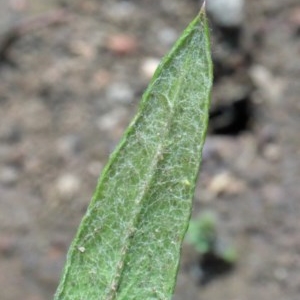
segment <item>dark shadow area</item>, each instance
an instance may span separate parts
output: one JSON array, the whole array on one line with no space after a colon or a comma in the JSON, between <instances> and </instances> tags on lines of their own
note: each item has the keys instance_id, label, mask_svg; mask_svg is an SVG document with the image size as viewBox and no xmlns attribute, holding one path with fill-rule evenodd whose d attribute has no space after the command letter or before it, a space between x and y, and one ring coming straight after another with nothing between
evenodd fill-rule
<instances>
[{"instance_id":1,"label":"dark shadow area","mask_svg":"<svg viewBox=\"0 0 300 300\"><path fill-rule=\"evenodd\" d=\"M228 135L235 136L245 131L250 130L251 126L251 122L253 114L253 106L249 97L245 97L245 98L238 100L232 102L228 104L220 105L210 111L210 131L212 134L223 135Z\"/></svg>"},{"instance_id":2,"label":"dark shadow area","mask_svg":"<svg viewBox=\"0 0 300 300\"><path fill-rule=\"evenodd\" d=\"M213 253L205 253L201 258L199 265L199 266L201 270L200 282L199 280L200 285L205 285L209 283L213 280L222 276L224 276L233 271L234 267L234 264L230 263Z\"/></svg>"}]
</instances>

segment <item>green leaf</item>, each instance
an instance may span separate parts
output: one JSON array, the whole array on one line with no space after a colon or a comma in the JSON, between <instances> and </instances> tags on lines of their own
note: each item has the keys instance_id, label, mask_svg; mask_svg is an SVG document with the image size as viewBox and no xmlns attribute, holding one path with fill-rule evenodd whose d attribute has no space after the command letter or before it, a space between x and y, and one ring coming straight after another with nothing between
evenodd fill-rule
<instances>
[{"instance_id":1,"label":"green leaf","mask_svg":"<svg viewBox=\"0 0 300 300\"><path fill-rule=\"evenodd\" d=\"M214 246L216 242L217 238L217 222L215 214L209 211L205 211L207 212L202 213L199 217L190 221L189 227L186 236L187 242L193 245L197 251L201 254L209 253L214 251Z\"/></svg>"},{"instance_id":2,"label":"green leaf","mask_svg":"<svg viewBox=\"0 0 300 300\"><path fill-rule=\"evenodd\" d=\"M212 66L210 52L209 32L204 7L195 19L188 27L167 56L163 59L142 99L137 115L131 123L119 145L112 155L101 176L93 198L69 251L65 268L55 299L73 300L170 299L173 292L179 261L182 241L187 228L192 206L192 200L207 127L210 95L212 80Z\"/></svg>"}]
</instances>

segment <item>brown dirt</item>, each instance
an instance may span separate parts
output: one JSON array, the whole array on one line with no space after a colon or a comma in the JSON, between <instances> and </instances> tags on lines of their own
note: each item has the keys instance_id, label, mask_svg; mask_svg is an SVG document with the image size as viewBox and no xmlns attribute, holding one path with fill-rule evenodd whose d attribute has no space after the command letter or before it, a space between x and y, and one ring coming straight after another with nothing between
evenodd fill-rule
<instances>
[{"instance_id":1,"label":"brown dirt","mask_svg":"<svg viewBox=\"0 0 300 300\"><path fill-rule=\"evenodd\" d=\"M28 30L21 31L0 57L0 300L14 300L21 299L38 300L51 299L57 285L67 249L90 199L100 171L134 113L139 99L149 80L149 67L144 67L148 57L158 59L167 52L174 40L198 11L199 2L191 0L166 0L157 2L146 0L133 1L91 0L55 1L12 0L0 2L0 53L10 30L31 24ZM199 259L193 248L185 245L174 299L221 299L244 300L298 299L300 291L300 184L299 96L300 92L300 5L298 0L246 0L246 15L240 33L223 30L212 24L213 52L215 63L215 84L210 129L204 152L204 160L195 199L194 217L206 208L215 211L218 216L220 236L234 244L239 254L237 265L232 271L212 279L208 284L201 286L197 275ZM56 21L48 17L61 12L61 8L66 11Z\"/></svg>"}]
</instances>

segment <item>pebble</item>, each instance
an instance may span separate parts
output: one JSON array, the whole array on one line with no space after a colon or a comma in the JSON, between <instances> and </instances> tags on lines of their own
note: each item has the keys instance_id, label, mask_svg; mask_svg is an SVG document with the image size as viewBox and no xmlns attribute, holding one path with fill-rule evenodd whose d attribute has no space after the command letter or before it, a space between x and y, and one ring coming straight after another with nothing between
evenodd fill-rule
<instances>
[{"instance_id":1,"label":"pebble","mask_svg":"<svg viewBox=\"0 0 300 300\"><path fill-rule=\"evenodd\" d=\"M137 52L138 46L137 40L133 37L125 34L117 34L109 37L108 38L106 42L106 46L108 50L117 55L128 55L133 54Z\"/></svg>"},{"instance_id":2,"label":"pebble","mask_svg":"<svg viewBox=\"0 0 300 300\"><path fill-rule=\"evenodd\" d=\"M102 131L109 132L110 139L114 140L115 141L119 140L122 135L124 131L124 126L128 124L128 120L127 111L123 108L121 106L121 108L113 110L113 111L108 113L108 114L101 116L96 122L96 126Z\"/></svg>"},{"instance_id":3,"label":"pebble","mask_svg":"<svg viewBox=\"0 0 300 300\"><path fill-rule=\"evenodd\" d=\"M174 29L170 27L165 27L158 31L158 38L159 42L167 46L171 46L177 39L178 38L178 34L175 29Z\"/></svg>"},{"instance_id":4,"label":"pebble","mask_svg":"<svg viewBox=\"0 0 300 300\"><path fill-rule=\"evenodd\" d=\"M128 1L118 1L116 4L111 1L110 5L105 5L104 10L105 8L105 14L109 19L117 22L130 20L135 16L137 8L136 8L135 4L132 3Z\"/></svg>"},{"instance_id":5,"label":"pebble","mask_svg":"<svg viewBox=\"0 0 300 300\"><path fill-rule=\"evenodd\" d=\"M146 58L145 58L142 63L140 68L142 73L147 79L151 79L160 62L161 61L157 58L150 57Z\"/></svg>"},{"instance_id":6,"label":"pebble","mask_svg":"<svg viewBox=\"0 0 300 300\"><path fill-rule=\"evenodd\" d=\"M115 82L108 86L106 92L106 97L111 100L119 103L128 104L132 102L134 98L134 93L132 89L126 84L121 82Z\"/></svg>"},{"instance_id":7,"label":"pebble","mask_svg":"<svg viewBox=\"0 0 300 300\"><path fill-rule=\"evenodd\" d=\"M125 119L126 115L126 113L124 109L116 109L112 111L99 117L97 121L97 127L101 130L107 131L112 130L121 122Z\"/></svg>"},{"instance_id":8,"label":"pebble","mask_svg":"<svg viewBox=\"0 0 300 300\"><path fill-rule=\"evenodd\" d=\"M213 177L208 185L208 190L214 194L216 196L223 194L232 195L236 195L242 193L245 188L245 183L240 180L228 172L222 172Z\"/></svg>"},{"instance_id":9,"label":"pebble","mask_svg":"<svg viewBox=\"0 0 300 300\"><path fill-rule=\"evenodd\" d=\"M274 76L270 70L265 67L261 65L255 65L250 68L250 72L249 73L251 78L254 83L268 99L275 102L281 100L281 97L286 86L285 82L281 79L277 77Z\"/></svg>"},{"instance_id":10,"label":"pebble","mask_svg":"<svg viewBox=\"0 0 300 300\"><path fill-rule=\"evenodd\" d=\"M210 14L217 25L227 27L240 27L244 19L244 0L208 0L206 4L206 8L208 13Z\"/></svg>"},{"instance_id":11,"label":"pebble","mask_svg":"<svg viewBox=\"0 0 300 300\"><path fill-rule=\"evenodd\" d=\"M57 179L56 185L56 189L58 193L58 194L62 199L67 200L71 199L79 192L80 188L80 181L78 177L72 174L65 174L63 175Z\"/></svg>"}]
</instances>

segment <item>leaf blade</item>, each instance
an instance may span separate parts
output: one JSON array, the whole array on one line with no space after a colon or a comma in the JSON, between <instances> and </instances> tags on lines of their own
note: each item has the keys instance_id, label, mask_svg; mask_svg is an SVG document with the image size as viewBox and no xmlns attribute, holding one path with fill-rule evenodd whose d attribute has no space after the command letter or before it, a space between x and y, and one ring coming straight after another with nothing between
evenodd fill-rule
<instances>
[{"instance_id":1,"label":"leaf blade","mask_svg":"<svg viewBox=\"0 0 300 300\"><path fill-rule=\"evenodd\" d=\"M161 63L144 95L137 115L127 130L119 146L112 155L100 179L91 203L69 251L64 274L54 299L99 299L103 300L140 299L169 299L172 295L178 264L182 240L187 227L192 205L192 199L206 131L210 93L212 81L212 69L208 30L204 8L184 32L180 39Z\"/></svg>"}]
</instances>

